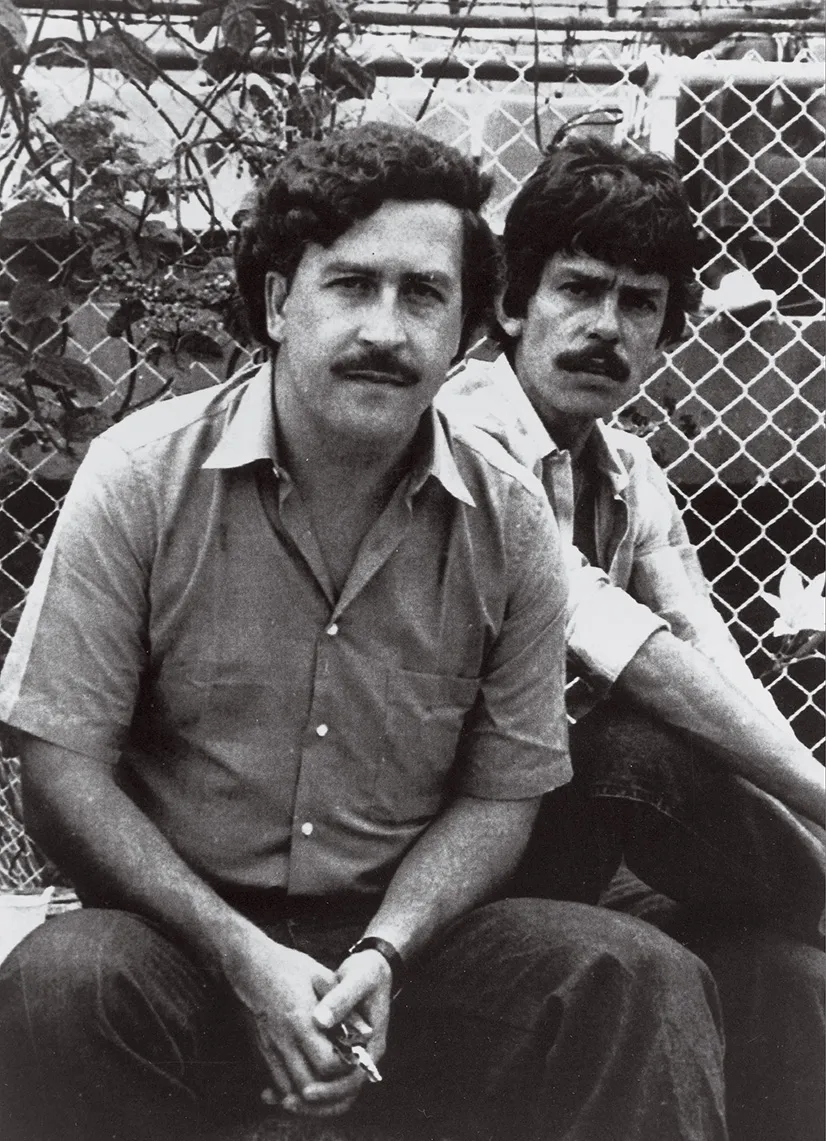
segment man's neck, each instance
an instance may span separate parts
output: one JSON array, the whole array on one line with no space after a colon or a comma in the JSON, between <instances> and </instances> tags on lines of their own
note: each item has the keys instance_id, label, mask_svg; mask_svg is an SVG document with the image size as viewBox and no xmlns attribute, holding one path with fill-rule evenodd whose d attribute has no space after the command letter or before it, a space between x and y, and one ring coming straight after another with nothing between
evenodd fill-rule
<instances>
[{"instance_id":1,"label":"man's neck","mask_svg":"<svg viewBox=\"0 0 826 1141\"><path fill-rule=\"evenodd\" d=\"M374 502L388 499L413 460L415 434L377 442L349 437L337 437L322 433L314 424L284 405L276 387L274 396L278 456L306 503L322 499L328 502L369 500Z\"/></svg>"},{"instance_id":2,"label":"man's neck","mask_svg":"<svg viewBox=\"0 0 826 1141\"><path fill-rule=\"evenodd\" d=\"M572 463L576 466L581 460L586 446L596 425L596 419L589 417L574 417L562 415L556 413L545 415L537 408L537 413L551 438L558 448L566 450L570 453Z\"/></svg>"}]
</instances>

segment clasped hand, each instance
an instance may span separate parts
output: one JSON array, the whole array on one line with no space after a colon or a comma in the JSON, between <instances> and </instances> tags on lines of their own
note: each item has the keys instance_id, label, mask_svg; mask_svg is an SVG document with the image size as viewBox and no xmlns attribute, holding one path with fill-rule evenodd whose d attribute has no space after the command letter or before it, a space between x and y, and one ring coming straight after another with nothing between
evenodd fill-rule
<instances>
[{"instance_id":1,"label":"clasped hand","mask_svg":"<svg viewBox=\"0 0 826 1141\"><path fill-rule=\"evenodd\" d=\"M366 1080L365 1072L341 1059L327 1032L339 1022L346 1021L364 1035L370 1055L377 1063L385 1051L391 992L390 970L381 956L372 951L347 958L337 972L330 970L306 954L269 940L262 932L257 932L230 983L251 1017L259 1047L269 1071L271 1085L261 1093L265 1102L279 1105L289 1112L322 1117L341 1114L352 1106Z\"/></svg>"}]
</instances>

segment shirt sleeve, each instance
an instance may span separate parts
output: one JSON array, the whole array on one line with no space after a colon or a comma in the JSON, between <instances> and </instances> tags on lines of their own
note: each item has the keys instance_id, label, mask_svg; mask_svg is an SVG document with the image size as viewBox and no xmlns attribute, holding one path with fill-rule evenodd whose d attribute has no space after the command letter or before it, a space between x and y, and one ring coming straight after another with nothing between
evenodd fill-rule
<instances>
[{"instance_id":1,"label":"shirt sleeve","mask_svg":"<svg viewBox=\"0 0 826 1141\"><path fill-rule=\"evenodd\" d=\"M629 499L634 546L630 582L626 585L613 585L605 573L590 565L576 549L569 551L570 598L568 624L568 649L580 668L607 688L612 685L644 644L658 630L668 630L679 639L691 644L717 667L723 675L774 721L784 721L769 693L755 680L714 604L696 552L691 543L677 505L660 468L649 454L637 458L630 475Z\"/></svg>"},{"instance_id":2,"label":"shirt sleeve","mask_svg":"<svg viewBox=\"0 0 826 1141\"><path fill-rule=\"evenodd\" d=\"M104 762L116 763L131 721L141 677L147 661L148 584L151 561L151 512L148 495L127 454L104 438L95 441L74 479L29 595L0 682L0 716L9 726Z\"/></svg>"},{"instance_id":3,"label":"shirt sleeve","mask_svg":"<svg viewBox=\"0 0 826 1141\"><path fill-rule=\"evenodd\" d=\"M460 791L483 799L518 799L537 796L568 781L572 774L569 759L565 702L565 620L567 581L556 523L543 493L530 494L520 487L518 510L512 512L506 538L509 545L509 598L503 625L487 656L469 737L462 751Z\"/></svg>"},{"instance_id":4,"label":"shirt sleeve","mask_svg":"<svg viewBox=\"0 0 826 1141\"><path fill-rule=\"evenodd\" d=\"M632 578L629 589L635 598L665 619L670 630L676 637L692 645L716 666L727 681L735 686L767 715L780 724L786 723L769 693L753 676L723 619L715 607L696 550L690 541L678 507L661 470L650 455L646 458L644 478L648 495L657 497L657 509L640 511L642 525L636 546Z\"/></svg>"},{"instance_id":5,"label":"shirt sleeve","mask_svg":"<svg viewBox=\"0 0 826 1141\"><path fill-rule=\"evenodd\" d=\"M610 687L652 634L669 626L666 619L649 606L637 601L622 587L614 585L604 571L590 564L577 548L569 544L566 553L570 587L568 600L567 639L569 654L584 673Z\"/></svg>"}]
</instances>

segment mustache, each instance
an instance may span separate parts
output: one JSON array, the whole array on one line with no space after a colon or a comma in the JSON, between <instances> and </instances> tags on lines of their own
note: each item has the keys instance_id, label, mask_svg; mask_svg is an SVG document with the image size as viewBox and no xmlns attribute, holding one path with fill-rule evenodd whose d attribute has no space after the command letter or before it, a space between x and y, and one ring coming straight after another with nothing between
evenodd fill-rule
<instances>
[{"instance_id":1,"label":"mustache","mask_svg":"<svg viewBox=\"0 0 826 1141\"><path fill-rule=\"evenodd\" d=\"M409 387L419 383L420 377L417 371L397 358L392 352L381 349L368 349L363 352L339 359L331 367L331 372L340 379L344 379L348 373L369 372L384 374L391 378L391 382L403 387Z\"/></svg>"},{"instance_id":2,"label":"mustache","mask_svg":"<svg viewBox=\"0 0 826 1141\"><path fill-rule=\"evenodd\" d=\"M621 383L627 381L630 374L629 366L610 348L579 350L563 350L556 359L557 365L566 371L575 372L592 372L603 373L616 382Z\"/></svg>"}]
</instances>

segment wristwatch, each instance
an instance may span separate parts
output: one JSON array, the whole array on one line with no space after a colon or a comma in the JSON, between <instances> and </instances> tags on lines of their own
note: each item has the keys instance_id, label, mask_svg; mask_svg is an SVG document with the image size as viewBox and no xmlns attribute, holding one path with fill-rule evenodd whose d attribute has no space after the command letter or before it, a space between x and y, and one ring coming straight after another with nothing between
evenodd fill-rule
<instances>
[{"instance_id":1,"label":"wristwatch","mask_svg":"<svg viewBox=\"0 0 826 1141\"><path fill-rule=\"evenodd\" d=\"M348 949L347 957L368 950L375 950L385 959L390 967L393 987L393 998L399 992L404 972L404 962L399 952L390 942L380 937L367 935L361 938Z\"/></svg>"}]
</instances>

